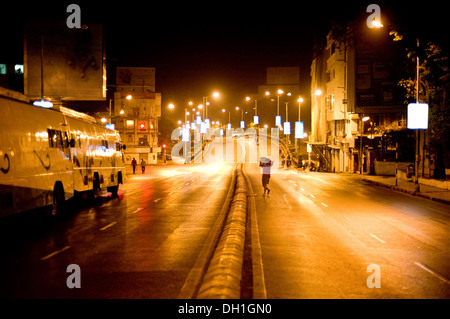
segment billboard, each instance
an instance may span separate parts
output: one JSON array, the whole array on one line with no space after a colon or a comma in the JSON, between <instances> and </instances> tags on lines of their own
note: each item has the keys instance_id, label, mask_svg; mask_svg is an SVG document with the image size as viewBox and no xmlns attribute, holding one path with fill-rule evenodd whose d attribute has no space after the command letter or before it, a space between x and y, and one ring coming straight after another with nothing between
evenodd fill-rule
<instances>
[{"instance_id":1,"label":"billboard","mask_svg":"<svg viewBox=\"0 0 450 319\"><path fill-rule=\"evenodd\" d=\"M69 100L106 100L106 59L104 46L102 26L98 24L85 25L79 29L69 29L64 21L31 21L25 26L24 43L24 93L31 99L41 99L42 90L44 97L54 101Z\"/></svg>"},{"instance_id":2,"label":"billboard","mask_svg":"<svg viewBox=\"0 0 450 319\"><path fill-rule=\"evenodd\" d=\"M142 88L142 92L155 92L155 68L128 67L116 67L116 85L118 86L118 90L122 89L128 91L128 89L123 87L137 87Z\"/></svg>"}]
</instances>

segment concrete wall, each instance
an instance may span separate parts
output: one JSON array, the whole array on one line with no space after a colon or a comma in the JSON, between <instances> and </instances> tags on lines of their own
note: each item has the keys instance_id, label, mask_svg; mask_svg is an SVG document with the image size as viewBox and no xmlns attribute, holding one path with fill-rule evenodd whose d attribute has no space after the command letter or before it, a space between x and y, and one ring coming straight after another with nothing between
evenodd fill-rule
<instances>
[{"instance_id":1,"label":"concrete wall","mask_svg":"<svg viewBox=\"0 0 450 319\"><path fill-rule=\"evenodd\" d=\"M396 164L396 162L394 162L374 161L375 176L376 175L382 175L395 176ZM403 162L399 162L398 165L398 169L403 171L407 171L407 166L412 163Z\"/></svg>"}]
</instances>

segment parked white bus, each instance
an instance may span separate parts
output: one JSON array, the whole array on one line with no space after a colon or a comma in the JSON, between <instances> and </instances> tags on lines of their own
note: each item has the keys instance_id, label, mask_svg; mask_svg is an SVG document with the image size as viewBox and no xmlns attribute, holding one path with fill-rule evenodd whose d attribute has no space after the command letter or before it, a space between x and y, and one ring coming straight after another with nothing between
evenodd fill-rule
<instances>
[{"instance_id":1,"label":"parked white bus","mask_svg":"<svg viewBox=\"0 0 450 319\"><path fill-rule=\"evenodd\" d=\"M0 89L0 217L49 205L53 205L52 214L60 214L64 209L64 202L79 193L91 192L96 197L103 187L116 194L119 186L125 180L125 172L121 141L118 132L97 124L94 118L82 113L62 107L58 110L54 109L47 109L31 105L24 96L12 91Z\"/></svg>"}]
</instances>

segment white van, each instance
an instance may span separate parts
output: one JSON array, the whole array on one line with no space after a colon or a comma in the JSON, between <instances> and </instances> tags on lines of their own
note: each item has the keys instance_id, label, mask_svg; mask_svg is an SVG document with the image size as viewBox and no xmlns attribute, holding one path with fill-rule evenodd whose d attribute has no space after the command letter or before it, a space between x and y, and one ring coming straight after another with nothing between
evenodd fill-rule
<instances>
[{"instance_id":1,"label":"white van","mask_svg":"<svg viewBox=\"0 0 450 319\"><path fill-rule=\"evenodd\" d=\"M95 119L83 113L62 107L58 110L41 108L30 104L25 97L19 93L4 89L0 89L0 217L53 204L52 214L60 214L64 209L64 202L78 193L90 192L97 197L101 188L107 188L110 192L117 193L119 184L124 182L125 174L121 141L118 132L95 123Z\"/></svg>"}]
</instances>

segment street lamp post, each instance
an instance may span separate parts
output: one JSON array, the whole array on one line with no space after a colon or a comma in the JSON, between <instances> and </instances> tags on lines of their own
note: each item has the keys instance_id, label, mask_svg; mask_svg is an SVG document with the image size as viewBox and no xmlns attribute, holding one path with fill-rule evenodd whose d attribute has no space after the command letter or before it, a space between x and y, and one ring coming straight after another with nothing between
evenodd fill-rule
<instances>
[{"instance_id":1,"label":"street lamp post","mask_svg":"<svg viewBox=\"0 0 450 319\"><path fill-rule=\"evenodd\" d=\"M208 119L208 110L209 100L208 102L209 96L205 96L203 97L202 98L202 102L205 108L204 111L204 120ZM217 92L215 92L212 94L214 98L217 98L221 95Z\"/></svg>"},{"instance_id":2,"label":"street lamp post","mask_svg":"<svg viewBox=\"0 0 450 319\"><path fill-rule=\"evenodd\" d=\"M298 105L298 122L302 121L301 120L301 115L300 117L301 111L301 103L303 102L303 98L301 97L299 97L298 101L297 99ZM295 148L296 152L297 150L299 151L297 144L298 144L297 140L299 139L295 138Z\"/></svg>"},{"instance_id":3,"label":"street lamp post","mask_svg":"<svg viewBox=\"0 0 450 319\"><path fill-rule=\"evenodd\" d=\"M289 145L290 143L290 130L288 135L285 131L286 140L286 144ZM285 102L286 108L286 121L284 122L288 123L288 103L290 102Z\"/></svg>"},{"instance_id":4,"label":"street lamp post","mask_svg":"<svg viewBox=\"0 0 450 319\"><path fill-rule=\"evenodd\" d=\"M276 119L280 118L279 115L280 117L279 112L279 101L280 95L284 93L281 89L278 89L277 94L277 117ZM276 126L277 124L277 119L275 124ZM280 120L278 124L281 124L281 122Z\"/></svg>"},{"instance_id":5,"label":"street lamp post","mask_svg":"<svg viewBox=\"0 0 450 319\"><path fill-rule=\"evenodd\" d=\"M420 136L419 129L416 129L416 139L415 160L415 190L416 192L420 192L420 186L418 182L418 171L420 163L419 164L420 158ZM416 66L416 98L416 102L418 105L419 101L419 79L420 81L419 72L419 67L420 69L418 52L419 46L419 40L417 37L417 45Z\"/></svg>"},{"instance_id":6,"label":"street lamp post","mask_svg":"<svg viewBox=\"0 0 450 319\"><path fill-rule=\"evenodd\" d=\"M363 173L362 164L363 163L362 158L363 153L362 150L363 145L362 141L364 128L364 122L365 122L370 119L369 118L368 116L364 117L363 117L360 122L361 123L360 128L360 140L359 157L360 175L364 174Z\"/></svg>"},{"instance_id":7,"label":"street lamp post","mask_svg":"<svg viewBox=\"0 0 450 319\"><path fill-rule=\"evenodd\" d=\"M253 125L258 125L259 128L259 118L257 114L257 99L254 99L255 105L254 110L255 110L253 123L255 124ZM248 96L246 98L247 103L248 102L252 99Z\"/></svg>"}]
</instances>

